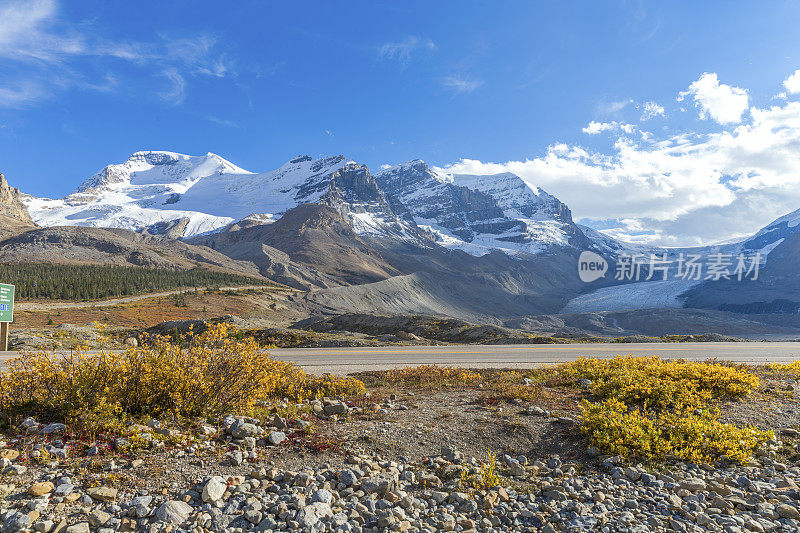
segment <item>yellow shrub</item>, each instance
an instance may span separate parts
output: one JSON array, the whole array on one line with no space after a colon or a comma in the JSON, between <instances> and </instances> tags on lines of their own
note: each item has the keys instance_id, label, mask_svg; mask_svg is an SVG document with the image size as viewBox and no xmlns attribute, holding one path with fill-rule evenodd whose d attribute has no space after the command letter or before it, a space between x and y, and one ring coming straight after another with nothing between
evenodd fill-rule
<instances>
[{"instance_id":1,"label":"yellow shrub","mask_svg":"<svg viewBox=\"0 0 800 533\"><path fill-rule=\"evenodd\" d=\"M597 403L583 402L581 428L589 437L593 444L606 453L655 459L671 456L697 462L707 461L725 456L733 460L744 461L759 443L771 438L772 433L718 422L719 413L711 402L743 396L758 386L758 378L746 370L722 364L663 360L656 357L618 357L611 359L582 359L553 367L552 374L569 383L585 379L591 380L590 393L604 401Z\"/></svg>"},{"instance_id":2,"label":"yellow shrub","mask_svg":"<svg viewBox=\"0 0 800 533\"><path fill-rule=\"evenodd\" d=\"M407 386L462 386L474 384L481 380L481 376L477 373L469 370L451 367L444 367L436 365L419 365L421 366L397 368L387 371L384 375L385 382L391 384L399 384Z\"/></svg>"},{"instance_id":3,"label":"yellow shrub","mask_svg":"<svg viewBox=\"0 0 800 533\"><path fill-rule=\"evenodd\" d=\"M581 426L593 444L606 453L652 459L660 459L671 456L695 462L708 462L724 456L732 460L745 461L757 445L770 439L774 434L770 431L761 431L751 427L738 427L732 424L725 424L717 421L718 413L714 411L690 412L672 412L648 417L637 409L629 410L625 404L615 399L611 399L595 404L584 401Z\"/></svg>"},{"instance_id":4,"label":"yellow shrub","mask_svg":"<svg viewBox=\"0 0 800 533\"><path fill-rule=\"evenodd\" d=\"M477 491L488 490L501 484L501 480L497 473L497 460L496 455L489 451L487 461L482 463L477 469L468 466L463 468L462 467L459 483L461 490Z\"/></svg>"},{"instance_id":5,"label":"yellow shrub","mask_svg":"<svg viewBox=\"0 0 800 533\"><path fill-rule=\"evenodd\" d=\"M696 407L711 399L732 398L742 396L758 386L758 377L746 371L722 364L691 362L680 360L669 361L654 357L618 356L612 359L580 358L579 360L554 367L553 372L565 378L576 382L581 379L592 380L591 392L601 398L614 398L626 403L657 409Z\"/></svg>"},{"instance_id":6,"label":"yellow shrub","mask_svg":"<svg viewBox=\"0 0 800 533\"><path fill-rule=\"evenodd\" d=\"M125 414L155 416L168 412L185 416L205 416L251 408L257 401L275 397L287 397L295 401L310 396L332 395L363 392L363 384L353 379L315 378L306 374L295 364L274 360L252 339L238 339L235 328L220 323L194 339L186 349L163 337L154 338L147 346L130 348L119 354L104 352L98 355L90 355L82 351L63 356L45 352L25 355L12 361L7 370L0 372L0 410L19 414L39 413L63 418L76 417L83 413L121 412Z\"/></svg>"},{"instance_id":7,"label":"yellow shrub","mask_svg":"<svg viewBox=\"0 0 800 533\"><path fill-rule=\"evenodd\" d=\"M800 378L800 360L794 361L784 364L777 363L768 365L773 370L782 373L787 374L795 378Z\"/></svg>"}]
</instances>

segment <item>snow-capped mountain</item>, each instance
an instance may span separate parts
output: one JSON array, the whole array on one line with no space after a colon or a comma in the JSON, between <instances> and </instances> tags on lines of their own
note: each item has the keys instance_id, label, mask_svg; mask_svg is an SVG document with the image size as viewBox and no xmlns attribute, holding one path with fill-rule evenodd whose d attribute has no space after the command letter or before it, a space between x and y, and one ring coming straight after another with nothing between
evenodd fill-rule
<instances>
[{"instance_id":1,"label":"snow-capped mountain","mask_svg":"<svg viewBox=\"0 0 800 533\"><path fill-rule=\"evenodd\" d=\"M288 210L301 204L322 202L346 211L357 231L405 234L408 228L398 223L365 167L339 156L315 160L308 156L294 158L274 171L263 173L249 172L214 154L197 157L168 152L151 151L134 153L125 163L109 165L86 181L73 193L62 199L53 200L27 196L23 199L33 219L45 226L66 225L110 227L160 233L176 227L180 230L176 236L185 237L216 231L238 220L256 217L263 223L268 223Z\"/></svg>"},{"instance_id":2,"label":"snow-capped mountain","mask_svg":"<svg viewBox=\"0 0 800 533\"><path fill-rule=\"evenodd\" d=\"M418 242L434 240L446 247L480 256L493 251L538 253L552 246L566 246L583 235L572 221L569 209L554 197L509 173L492 176L446 175L435 172L419 159L380 171L374 178L366 167L339 155L315 160L309 156L298 156L270 173L249 172L216 155L192 156L160 151L137 152L123 163L109 165L84 182L75 192L62 199L23 198L33 219L42 226L69 225L119 228L178 237L189 237L214 232L238 221L263 224L272 222L291 209L306 203L323 204L337 209L351 224L356 234Z\"/></svg>"},{"instance_id":3,"label":"snow-capped mountain","mask_svg":"<svg viewBox=\"0 0 800 533\"><path fill-rule=\"evenodd\" d=\"M483 255L493 250L500 250L512 254L521 252L535 254L554 246L566 247L586 239L573 222L569 208L556 198L537 187L531 187L519 177L510 173L491 175L440 174L429 168L423 161L414 160L403 164L383 169L376 174L376 179L397 214L432 232L441 246L465 251L473 255Z\"/></svg>"}]
</instances>

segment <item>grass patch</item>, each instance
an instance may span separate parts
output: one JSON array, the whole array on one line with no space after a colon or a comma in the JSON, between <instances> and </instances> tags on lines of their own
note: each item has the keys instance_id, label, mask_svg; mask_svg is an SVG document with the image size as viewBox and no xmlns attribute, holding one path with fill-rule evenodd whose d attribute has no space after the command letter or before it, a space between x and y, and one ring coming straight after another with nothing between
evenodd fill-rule
<instances>
[{"instance_id":1,"label":"grass patch","mask_svg":"<svg viewBox=\"0 0 800 533\"><path fill-rule=\"evenodd\" d=\"M473 371L466 369L433 365L420 365L422 366L398 368L379 373L379 381L384 384L428 388L467 386L477 384L481 379L481 375Z\"/></svg>"}]
</instances>

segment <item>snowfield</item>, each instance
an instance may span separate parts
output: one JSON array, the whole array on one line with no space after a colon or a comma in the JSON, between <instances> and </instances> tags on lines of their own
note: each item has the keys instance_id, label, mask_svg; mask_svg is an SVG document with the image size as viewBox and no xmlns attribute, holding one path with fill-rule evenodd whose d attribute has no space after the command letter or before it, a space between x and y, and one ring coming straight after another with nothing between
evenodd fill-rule
<instances>
[{"instance_id":1,"label":"snowfield","mask_svg":"<svg viewBox=\"0 0 800 533\"><path fill-rule=\"evenodd\" d=\"M601 288L589 293L583 294L569 301L559 314L570 314L586 312L617 311L650 308L682 308L684 299L679 296L684 293L700 281L678 279L680 280L675 280L640 282Z\"/></svg>"}]
</instances>

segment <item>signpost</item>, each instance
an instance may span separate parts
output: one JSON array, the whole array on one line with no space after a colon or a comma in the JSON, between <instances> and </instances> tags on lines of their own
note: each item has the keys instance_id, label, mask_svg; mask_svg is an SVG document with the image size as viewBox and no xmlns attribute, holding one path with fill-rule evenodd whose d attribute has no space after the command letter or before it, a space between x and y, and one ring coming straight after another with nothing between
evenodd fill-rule
<instances>
[{"instance_id":1,"label":"signpost","mask_svg":"<svg viewBox=\"0 0 800 533\"><path fill-rule=\"evenodd\" d=\"M13 321L14 298L15 292L15 285L0 284L0 351L8 351L9 324Z\"/></svg>"}]
</instances>

